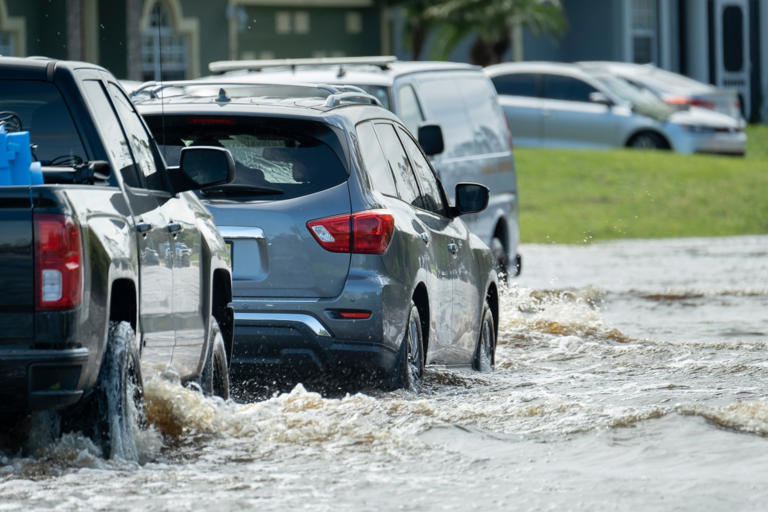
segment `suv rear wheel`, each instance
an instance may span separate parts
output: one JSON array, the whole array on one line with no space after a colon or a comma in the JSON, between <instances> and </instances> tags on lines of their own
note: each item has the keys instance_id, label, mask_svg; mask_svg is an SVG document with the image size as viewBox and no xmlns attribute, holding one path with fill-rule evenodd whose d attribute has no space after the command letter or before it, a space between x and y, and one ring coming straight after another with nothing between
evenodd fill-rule
<instances>
[{"instance_id":1,"label":"suv rear wheel","mask_svg":"<svg viewBox=\"0 0 768 512\"><path fill-rule=\"evenodd\" d=\"M417 391L420 385L424 372L423 333L419 312L415 303L412 300L406 326L406 331L401 346L398 370L397 386L408 390Z\"/></svg>"}]
</instances>

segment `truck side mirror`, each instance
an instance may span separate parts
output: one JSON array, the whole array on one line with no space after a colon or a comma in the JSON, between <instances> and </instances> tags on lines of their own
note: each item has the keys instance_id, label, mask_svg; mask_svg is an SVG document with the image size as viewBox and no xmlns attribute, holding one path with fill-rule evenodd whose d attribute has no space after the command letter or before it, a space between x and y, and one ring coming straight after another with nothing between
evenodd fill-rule
<instances>
[{"instance_id":1,"label":"truck side mirror","mask_svg":"<svg viewBox=\"0 0 768 512\"><path fill-rule=\"evenodd\" d=\"M224 184L233 181L235 177L235 165L233 157L227 149L218 147L200 146L182 148L178 168L171 168L174 192L198 189Z\"/></svg>"},{"instance_id":2,"label":"truck side mirror","mask_svg":"<svg viewBox=\"0 0 768 512\"><path fill-rule=\"evenodd\" d=\"M489 190L485 185L474 183L458 183L455 189L455 205L453 208L453 216L457 216L470 213L476 213L482 211L487 207L489 200Z\"/></svg>"},{"instance_id":3,"label":"truck side mirror","mask_svg":"<svg viewBox=\"0 0 768 512\"><path fill-rule=\"evenodd\" d=\"M437 124L423 124L418 127L418 140L425 154L429 156L433 156L442 153L444 150L444 140L441 127Z\"/></svg>"}]
</instances>

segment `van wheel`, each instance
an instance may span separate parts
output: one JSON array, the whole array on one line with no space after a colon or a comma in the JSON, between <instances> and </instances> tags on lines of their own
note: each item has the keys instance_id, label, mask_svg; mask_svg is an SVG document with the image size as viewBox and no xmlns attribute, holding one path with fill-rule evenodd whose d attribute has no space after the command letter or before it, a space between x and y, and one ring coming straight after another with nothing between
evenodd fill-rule
<instances>
[{"instance_id":1,"label":"van wheel","mask_svg":"<svg viewBox=\"0 0 768 512\"><path fill-rule=\"evenodd\" d=\"M423 376L424 367L423 338L423 332L418 309L412 300L408 317L405 334L401 344L397 376L397 387L413 391L417 391L420 386Z\"/></svg>"},{"instance_id":2,"label":"van wheel","mask_svg":"<svg viewBox=\"0 0 768 512\"><path fill-rule=\"evenodd\" d=\"M201 388L206 395L211 395L220 397L225 400L229 399L230 395L230 386L229 371L227 359L226 348L220 328L216 319L212 317L209 339L211 340L211 344L206 362L201 375Z\"/></svg>"},{"instance_id":3,"label":"van wheel","mask_svg":"<svg viewBox=\"0 0 768 512\"><path fill-rule=\"evenodd\" d=\"M126 322L110 322L108 339L97 383L91 403L89 414L84 415L92 422L91 438L102 447L105 457L137 461L139 457L136 435L140 429L146 427L145 405L138 344L132 326Z\"/></svg>"},{"instance_id":4,"label":"van wheel","mask_svg":"<svg viewBox=\"0 0 768 512\"><path fill-rule=\"evenodd\" d=\"M508 275L508 257L505 248L501 239L497 237L492 237L490 248L496 263L496 269L500 280L505 282Z\"/></svg>"},{"instance_id":5,"label":"van wheel","mask_svg":"<svg viewBox=\"0 0 768 512\"><path fill-rule=\"evenodd\" d=\"M492 312L486 300L482 313L480 327L480 331L472 365L475 370L483 372L489 372L493 370L495 363L496 335L495 327Z\"/></svg>"},{"instance_id":6,"label":"van wheel","mask_svg":"<svg viewBox=\"0 0 768 512\"><path fill-rule=\"evenodd\" d=\"M634 149L669 149L667 143L662 137L662 136L654 132L642 132L632 137L628 144L628 146Z\"/></svg>"}]
</instances>

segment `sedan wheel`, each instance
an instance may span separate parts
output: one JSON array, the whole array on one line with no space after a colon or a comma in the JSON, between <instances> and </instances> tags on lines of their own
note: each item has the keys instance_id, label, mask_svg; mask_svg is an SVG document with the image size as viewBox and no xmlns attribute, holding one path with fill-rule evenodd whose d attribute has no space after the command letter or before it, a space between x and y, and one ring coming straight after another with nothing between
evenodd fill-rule
<instances>
[{"instance_id":1,"label":"sedan wheel","mask_svg":"<svg viewBox=\"0 0 768 512\"><path fill-rule=\"evenodd\" d=\"M637 135L632 139L629 145L635 149L666 149L666 146L663 140L658 134L650 132L645 132Z\"/></svg>"}]
</instances>

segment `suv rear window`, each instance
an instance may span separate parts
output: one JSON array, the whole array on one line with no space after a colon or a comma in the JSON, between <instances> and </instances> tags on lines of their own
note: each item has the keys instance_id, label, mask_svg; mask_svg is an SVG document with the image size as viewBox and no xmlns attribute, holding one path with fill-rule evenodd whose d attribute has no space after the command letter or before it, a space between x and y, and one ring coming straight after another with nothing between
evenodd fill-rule
<instances>
[{"instance_id":1,"label":"suv rear window","mask_svg":"<svg viewBox=\"0 0 768 512\"><path fill-rule=\"evenodd\" d=\"M6 131L29 131L33 151L34 159L41 161L43 166L71 166L87 161L86 154L69 112L58 89L52 84L47 82L26 80L0 80L0 121L6 121Z\"/></svg>"},{"instance_id":2,"label":"suv rear window","mask_svg":"<svg viewBox=\"0 0 768 512\"><path fill-rule=\"evenodd\" d=\"M209 198L225 197L229 198L281 200L303 196L333 187L348 180L348 171L343 163L343 153L337 136L327 125L310 121L247 116L231 116L167 115L164 119L158 115L147 115L145 119L156 138L168 165L178 165L181 149L193 146L214 146L228 149L236 162L236 177L232 183L200 191L202 195Z\"/></svg>"}]
</instances>

